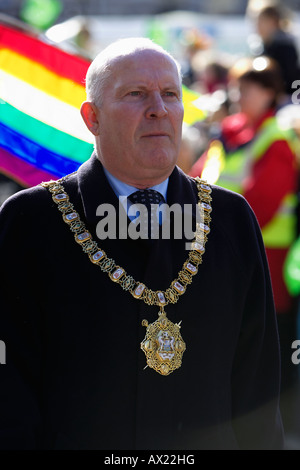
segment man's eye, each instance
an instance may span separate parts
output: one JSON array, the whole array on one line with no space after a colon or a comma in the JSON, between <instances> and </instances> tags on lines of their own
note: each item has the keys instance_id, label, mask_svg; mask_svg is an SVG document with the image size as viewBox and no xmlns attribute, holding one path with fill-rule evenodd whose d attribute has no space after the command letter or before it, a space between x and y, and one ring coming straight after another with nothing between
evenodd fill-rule
<instances>
[{"instance_id":1,"label":"man's eye","mask_svg":"<svg viewBox=\"0 0 300 470\"><path fill-rule=\"evenodd\" d=\"M141 95L141 91L132 91L128 93L130 94L128 95L133 96L140 96Z\"/></svg>"},{"instance_id":2,"label":"man's eye","mask_svg":"<svg viewBox=\"0 0 300 470\"><path fill-rule=\"evenodd\" d=\"M171 91L167 91L166 93L165 91L165 95L169 97L173 97L176 96L176 93Z\"/></svg>"}]
</instances>

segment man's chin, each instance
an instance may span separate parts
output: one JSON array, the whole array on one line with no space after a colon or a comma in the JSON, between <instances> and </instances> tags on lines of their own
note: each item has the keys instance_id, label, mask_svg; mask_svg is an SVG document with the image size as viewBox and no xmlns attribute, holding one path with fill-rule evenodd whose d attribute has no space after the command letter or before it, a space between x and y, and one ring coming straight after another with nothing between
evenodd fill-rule
<instances>
[{"instance_id":1,"label":"man's chin","mask_svg":"<svg viewBox=\"0 0 300 470\"><path fill-rule=\"evenodd\" d=\"M175 166L177 160L177 156L166 151L161 151L153 154L153 153L148 156L148 158L146 154L144 159L143 157L144 168L148 170L159 171L168 171L170 168L171 172Z\"/></svg>"},{"instance_id":2,"label":"man's chin","mask_svg":"<svg viewBox=\"0 0 300 470\"><path fill-rule=\"evenodd\" d=\"M168 178L172 172L177 162L173 160L155 162L150 166L144 166L140 171L135 173L136 175L136 182L135 186L140 188L145 187L150 187L159 184Z\"/></svg>"}]
</instances>

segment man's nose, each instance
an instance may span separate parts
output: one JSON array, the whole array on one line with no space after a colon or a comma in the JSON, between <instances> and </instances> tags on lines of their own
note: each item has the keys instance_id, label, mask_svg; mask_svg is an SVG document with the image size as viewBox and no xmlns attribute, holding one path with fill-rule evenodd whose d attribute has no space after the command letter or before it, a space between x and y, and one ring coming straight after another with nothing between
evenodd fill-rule
<instances>
[{"instance_id":1,"label":"man's nose","mask_svg":"<svg viewBox=\"0 0 300 470\"><path fill-rule=\"evenodd\" d=\"M159 92L155 92L150 95L149 96L149 101L146 113L147 118L153 119L154 118L159 118L164 117L167 113L167 109L165 104L163 98Z\"/></svg>"}]
</instances>

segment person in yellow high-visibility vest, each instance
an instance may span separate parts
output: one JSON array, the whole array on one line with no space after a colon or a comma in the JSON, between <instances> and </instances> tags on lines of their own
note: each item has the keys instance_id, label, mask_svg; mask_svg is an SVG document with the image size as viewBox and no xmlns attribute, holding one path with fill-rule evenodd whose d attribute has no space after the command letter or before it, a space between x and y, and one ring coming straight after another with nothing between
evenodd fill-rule
<instances>
[{"instance_id":1,"label":"person in yellow high-visibility vest","mask_svg":"<svg viewBox=\"0 0 300 470\"><path fill-rule=\"evenodd\" d=\"M227 117L223 120L220 136L211 142L207 150L194 165L190 172L191 176L200 176L210 182L242 194L248 201L255 213L261 228L269 263L281 342L282 356L282 389L291 388L296 374L291 361L291 344L296 338L296 310L295 299L290 295L284 282L283 267L287 253L297 234L298 175L297 154L298 139L292 129L282 127L277 116L278 103L281 97L282 85L277 65L271 60L265 57L248 60L244 70L236 75L240 96L239 100L240 112ZM286 420L287 413L282 412ZM237 65L233 71L239 70Z\"/></svg>"}]
</instances>

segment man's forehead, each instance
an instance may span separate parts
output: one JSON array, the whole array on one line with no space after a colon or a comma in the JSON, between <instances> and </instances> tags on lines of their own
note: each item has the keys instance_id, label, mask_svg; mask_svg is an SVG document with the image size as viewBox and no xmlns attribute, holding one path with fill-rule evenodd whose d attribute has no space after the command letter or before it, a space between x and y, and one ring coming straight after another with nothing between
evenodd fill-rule
<instances>
[{"instance_id":1,"label":"man's forehead","mask_svg":"<svg viewBox=\"0 0 300 470\"><path fill-rule=\"evenodd\" d=\"M151 68L161 69L163 70L168 69L173 72L177 72L177 66L174 60L168 55L163 53L156 50L148 49L143 49L132 52L125 55L121 55L114 58L111 63L111 69L120 67L124 70L128 69L133 67L138 69L141 67L146 67L151 64Z\"/></svg>"},{"instance_id":2,"label":"man's forehead","mask_svg":"<svg viewBox=\"0 0 300 470\"><path fill-rule=\"evenodd\" d=\"M121 84L127 82L138 82L142 85L154 80L168 82L173 86L180 85L179 71L178 71L176 63L169 57L156 51L150 51L146 50L139 53L123 56L117 59L112 65L111 70L115 77L116 83Z\"/></svg>"}]
</instances>

